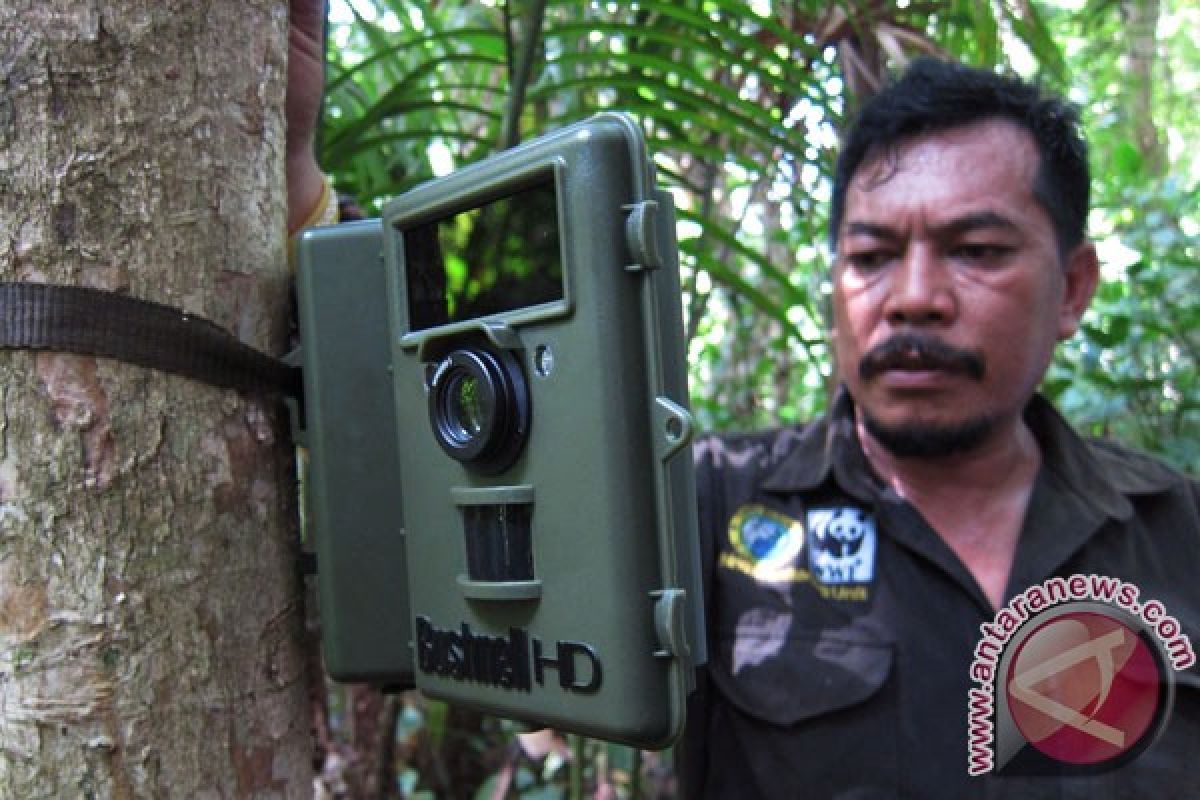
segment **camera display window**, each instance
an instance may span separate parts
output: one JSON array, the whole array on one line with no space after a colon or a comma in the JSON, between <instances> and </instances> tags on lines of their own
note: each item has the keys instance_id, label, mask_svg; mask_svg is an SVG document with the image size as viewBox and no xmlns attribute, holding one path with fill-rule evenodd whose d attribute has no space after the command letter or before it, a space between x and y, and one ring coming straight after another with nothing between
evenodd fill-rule
<instances>
[{"instance_id":1,"label":"camera display window","mask_svg":"<svg viewBox=\"0 0 1200 800\"><path fill-rule=\"evenodd\" d=\"M563 277L555 185L552 178L479 206L402 230L407 281L410 330L417 331L560 300L564 298Z\"/></svg>"}]
</instances>

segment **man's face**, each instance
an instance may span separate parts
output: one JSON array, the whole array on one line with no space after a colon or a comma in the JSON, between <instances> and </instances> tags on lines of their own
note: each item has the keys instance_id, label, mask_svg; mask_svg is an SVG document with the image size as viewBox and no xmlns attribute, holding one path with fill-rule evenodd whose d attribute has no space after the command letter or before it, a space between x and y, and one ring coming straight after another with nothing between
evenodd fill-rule
<instances>
[{"instance_id":1,"label":"man's face","mask_svg":"<svg viewBox=\"0 0 1200 800\"><path fill-rule=\"evenodd\" d=\"M914 138L890 153L865 159L849 183L834 273L834 344L840 373L873 437L898 456L937 456L973 448L1018 418L1049 363L1056 342L1073 334L1094 288L1097 273L1093 248L1082 244L1061 261L1051 220L1032 195L1039 154L1031 137L1011 122L992 120Z\"/></svg>"}]
</instances>

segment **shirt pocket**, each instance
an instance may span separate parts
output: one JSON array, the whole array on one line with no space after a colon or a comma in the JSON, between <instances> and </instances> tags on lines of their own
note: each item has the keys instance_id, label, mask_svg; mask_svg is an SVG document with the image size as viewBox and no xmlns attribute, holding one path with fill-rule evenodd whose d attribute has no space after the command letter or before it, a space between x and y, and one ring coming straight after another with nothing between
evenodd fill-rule
<instances>
[{"instance_id":1,"label":"shirt pocket","mask_svg":"<svg viewBox=\"0 0 1200 800\"><path fill-rule=\"evenodd\" d=\"M891 642L881 640L871 632L850 628L842 629L808 630L794 629L781 636L769 632L740 630L720 636L719 653L712 675L722 694L741 711L757 719L779 726L790 726L813 718L862 705L881 693L892 671L895 651ZM881 708L892 705L888 698L881 698Z\"/></svg>"},{"instance_id":2,"label":"shirt pocket","mask_svg":"<svg viewBox=\"0 0 1200 800\"><path fill-rule=\"evenodd\" d=\"M710 730L712 761L709 767L714 785L723 779L728 792L714 796L780 798L803 796L831 798L894 798L900 795L899 730L892 642L878 640L873 632L855 629L790 629L780 640L763 633L748 632L743 625L740 631L719 637L720 651L710 668L713 687L728 712L719 714L717 727Z\"/></svg>"}]
</instances>

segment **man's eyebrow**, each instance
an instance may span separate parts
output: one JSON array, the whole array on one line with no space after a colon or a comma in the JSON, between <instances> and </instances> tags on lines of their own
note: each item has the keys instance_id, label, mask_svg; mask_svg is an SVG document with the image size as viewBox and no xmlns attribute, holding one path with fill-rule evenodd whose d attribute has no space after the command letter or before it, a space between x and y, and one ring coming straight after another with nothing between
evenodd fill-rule
<instances>
[{"instance_id":1,"label":"man's eyebrow","mask_svg":"<svg viewBox=\"0 0 1200 800\"><path fill-rule=\"evenodd\" d=\"M845 226L844 236L858 235L869 236L873 238L887 240L897 240L901 238L901 234L895 230L884 225L874 223L854 221L848 221Z\"/></svg>"},{"instance_id":2,"label":"man's eyebrow","mask_svg":"<svg viewBox=\"0 0 1200 800\"><path fill-rule=\"evenodd\" d=\"M953 235L966 233L981 229L999 229L1011 231L1017 231L1020 227L1010 218L993 211L979 211L960 216L931 227L939 235Z\"/></svg>"},{"instance_id":3,"label":"man's eyebrow","mask_svg":"<svg viewBox=\"0 0 1200 800\"><path fill-rule=\"evenodd\" d=\"M937 236L958 235L980 229L998 229L1016 231L1020 228L1012 219L994 211L981 211L970 213L941 222L930 227ZM847 221L844 231L845 236L859 235L887 241L895 241L903 238L902 233L895 229L884 224L862 221Z\"/></svg>"}]
</instances>

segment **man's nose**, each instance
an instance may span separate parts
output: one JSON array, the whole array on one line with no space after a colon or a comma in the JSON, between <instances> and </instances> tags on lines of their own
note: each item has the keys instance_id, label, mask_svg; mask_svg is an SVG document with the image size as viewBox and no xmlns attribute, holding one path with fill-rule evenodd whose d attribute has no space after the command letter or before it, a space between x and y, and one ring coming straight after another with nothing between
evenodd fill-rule
<instances>
[{"instance_id":1,"label":"man's nose","mask_svg":"<svg viewBox=\"0 0 1200 800\"><path fill-rule=\"evenodd\" d=\"M886 319L894 326L935 326L951 324L957 313L957 303L948 266L932 246L922 243L914 243L907 249L902 260L892 271L885 308Z\"/></svg>"}]
</instances>

